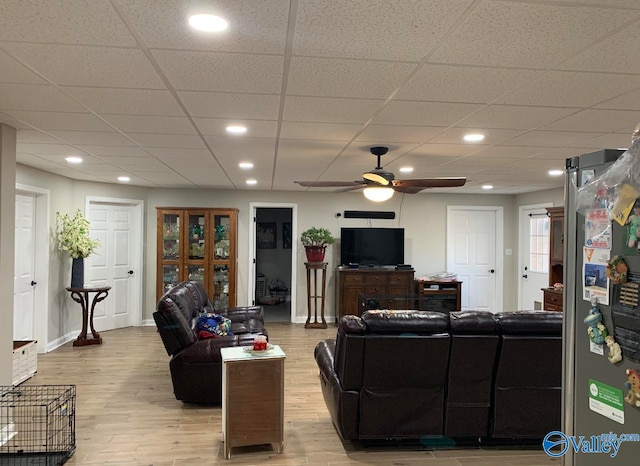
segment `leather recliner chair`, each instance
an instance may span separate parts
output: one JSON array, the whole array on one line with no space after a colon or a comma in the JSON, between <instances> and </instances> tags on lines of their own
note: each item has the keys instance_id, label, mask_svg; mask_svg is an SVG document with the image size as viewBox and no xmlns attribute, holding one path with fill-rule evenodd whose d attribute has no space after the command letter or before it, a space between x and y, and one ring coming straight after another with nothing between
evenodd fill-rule
<instances>
[{"instance_id":1,"label":"leather recliner chair","mask_svg":"<svg viewBox=\"0 0 640 466\"><path fill-rule=\"evenodd\" d=\"M199 339L195 326L197 318L202 312L214 312L213 307L201 283L188 281L180 284L165 293L160 299L153 317L166 350L171 359L169 363L175 398L184 402L204 404L220 404L222 393L222 365L220 348L234 346L251 346L256 335L262 334L268 337L268 333L264 327L264 314L261 306L239 307L215 311L231 320L231 329L232 335L213 338Z\"/></svg>"}]
</instances>

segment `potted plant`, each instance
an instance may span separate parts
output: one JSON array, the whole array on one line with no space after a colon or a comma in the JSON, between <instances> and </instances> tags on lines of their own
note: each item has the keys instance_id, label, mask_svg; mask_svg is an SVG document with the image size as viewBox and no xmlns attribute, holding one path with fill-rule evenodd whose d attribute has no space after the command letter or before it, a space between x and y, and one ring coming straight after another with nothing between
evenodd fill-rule
<instances>
[{"instance_id":1,"label":"potted plant","mask_svg":"<svg viewBox=\"0 0 640 466\"><path fill-rule=\"evenodd\" d=\"M309 262L323 262L326 248L327 245L333 244L335 240L328 229L312 227L301 234L301 241L305 248L308 263Z\"/></svg>"},{"instance_id":2,"label":"potted plant","mask_svg":"<svg viewBox=\"0 0 640 466\"><path fill-rule=\"evenodd\" d=\"M83 259L89 256L101 243L97 240L92 240L89 236L90 223L83 215L79 208L73 218L68 214L63 215L58 212L56 213L57 227L56 237L59 249L63 251L67 251L73 260L72 267L71 288L82 288L84 284L83 280L84 270Z\"/></svg>"}]
</instances>

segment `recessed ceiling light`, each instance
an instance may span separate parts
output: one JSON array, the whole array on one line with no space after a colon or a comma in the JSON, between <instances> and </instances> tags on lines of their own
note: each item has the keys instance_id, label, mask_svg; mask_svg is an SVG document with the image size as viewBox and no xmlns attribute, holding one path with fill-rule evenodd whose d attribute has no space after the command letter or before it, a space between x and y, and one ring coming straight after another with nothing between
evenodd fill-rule
<instances>
[{"instance_id":1,"label":"recessed ceiling light","mask_svg":"<svg viewBox=\"0 0 640 466\"><path fill-rule=\"evenodd\" d=\"M493 189L493 185L485 184L487 185L482 185L482 189L485 190L489 190Z\"/></svg>"},{"instance_id":2,"label":"recessed ceiling light","mask_svg":"<svg viewBox=\"0 0 640 466\"><path fill-rule=\"evenodd\" d=\"M246 184L251 185L255 185L257 184L257 180L253 179L248 179L247 181L246 179Z\"/></svg>"},{"instance_id":3,"label":"recessed ceiling light","mask_svg":"<svg viewBox=\"0 0 640 466\"><path fill-rule=\"evenodd\" d=\"M129 182L131 180L129 176L120 176L116 179L120 182Z\"/></svg>"},{"instance_id":4,"label":"recessed ceiling light","mask_svg":"<svg viewBox=\"0 0 640 466\"><path fill-rule=\"evenodd\" d=\"M240 162L239 165L240 168L245 170L250 169L254 167L254 164L250 162Z\"/></svg>"},{"instance_id":5,"label":"recessed ceiling light","mask_svg":"<svg viewBox=\"0 0 640 466\"><path fill-rule=\"evenodd\" d=\"M564 174L564 171L560 170L549 170L548 174L551 176L560 176Z\"/></svg>"},{"instance_id":6,"label":"recessed ceiling light","mask_svg":"<svg viewBox=\"0 0 640 466\"><path fill-rule=\"evenodd\" d=\"M243 134L247 132L247 128L245 126L237 125L231 125L226 127L226 131L231 134Z\"/></svg>"},{"instance_id":7,"label":"recessed ceiling light","mask_svg":"<svg viewBox=\"0 0 640 466\"><path fill-rule=\"evenodd\" d=\"M478 142L483 141L485 137L483 134L477 133L472 133L464 135L463 139L467 142Z\"/></svg>"},{"instance_id":8,"label":"recessed ceiling light","mask_svg":"<svg viewBox=\"0 0 640 466\"><path fill-rule=\"evenodd\" d=\"M66 161L71 164L77 164L82 163L83 159L80 157L75 156L71 156L65 158Z\"/></svg>"},{"instance_id":9,"label":"recessed ceiling light","mask_svg":"<svg viewBox=\"0 0 640 466\"><path fill-rule=\"evenodd\" d=\"M228 21L221 17L215 15L209 14L197 14L190 16L188 21L190 26L195 29L200 31L209 32L219 32L225 30L228 26Z\"/></svg>"},{"instance_id":10,"label":"recessed ceiling light","mask_svg":"<svg viewBox=\"0 0 640 466\"><path fill-rule=\"evenodd\" d=\"M414 168L412 167L408 167L402 167L398 170L401 172L405 173L409 173L414 171Z\"/></svg>"}]
</instances>

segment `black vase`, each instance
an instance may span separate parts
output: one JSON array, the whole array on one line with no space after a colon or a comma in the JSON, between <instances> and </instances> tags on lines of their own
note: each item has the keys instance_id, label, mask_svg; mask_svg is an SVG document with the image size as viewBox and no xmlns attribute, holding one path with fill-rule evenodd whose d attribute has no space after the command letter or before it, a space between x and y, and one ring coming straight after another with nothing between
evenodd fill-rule
<instances>
[{"instance_id":1,"label":"black vase","mask_svg":"<svg viewBox=\"0 0 640 466\"><path fill-rule=\"evenodd\" d=\"M83 288L84 276L84 258L72 258L71 283L71 288Z\"/></svg>"}]
</instances>

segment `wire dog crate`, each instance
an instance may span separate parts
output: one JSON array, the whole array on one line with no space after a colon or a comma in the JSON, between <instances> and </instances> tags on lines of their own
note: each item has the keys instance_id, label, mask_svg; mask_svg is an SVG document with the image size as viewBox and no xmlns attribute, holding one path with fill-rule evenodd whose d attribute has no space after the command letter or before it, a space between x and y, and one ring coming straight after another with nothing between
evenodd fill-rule
<instances>
[{"instance_id":1,"label":"wire dog crate","mask_svg":"<svg viewBox=\"0 0 640 466\"><path fill-rule=\"evenodd\" d=\"M62 465L75 452L75 421L76 389L75 385L33 385L31 386L0 386L0 465L15 466L37 465L42 466Z\"/></svg>"}]
</instances>

